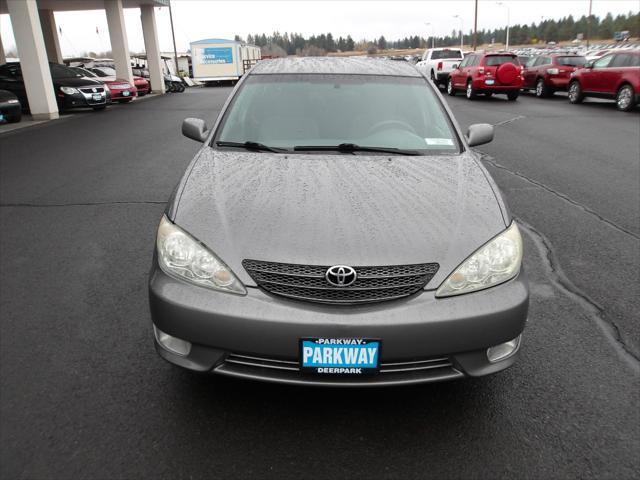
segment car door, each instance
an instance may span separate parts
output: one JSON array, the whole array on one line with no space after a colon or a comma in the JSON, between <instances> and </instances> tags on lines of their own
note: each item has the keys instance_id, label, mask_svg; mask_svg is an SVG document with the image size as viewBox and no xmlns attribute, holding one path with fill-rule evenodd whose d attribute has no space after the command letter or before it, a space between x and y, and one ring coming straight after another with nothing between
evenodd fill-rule
<instances>
[{"instance_id":1,"label":"car door","mask_svg":"<svg viewBox=\"0 0 640 480\"><path fill-rule=\"evenodd\" d=\"M529 61L523 70L524 84L524 88L533 88L534 84L535 74L535 66L540 59L541 58L537 58Z\"/></svg>"},{"instance_id":2,"label":"car door","mask_svg":"<svg viewBox=\"0 0 640 480\"><path fill-rule=\"evenodd\" d=\"M465 57L459 65L457 69L453 71L450 75L452 79L452 83L456 86L465 85L466 81L465 70L470 62L475 56L473 55L469 55Z\"/></svg>"},{"instance_id":3,"label":"car door","mask_svg":"<svg viewBox=\"0 0 640 480\"><path fill-rule=\"evenodd\" d=\"M609 95L615 95L618 87L627 69L631 66L632 60L632 55L628 53L617 53L612 60L607 68L603 72L601 80L602 84L602 92Z\"/></svg>"},{"instance_id":4,"label":"car door","mask_svg":"<svg viewBox=\"0 0 640 480\"><path fill-rule=\"evenodd\" d=\"M582 86L584 91L598 93L604 93L607 82L607 70L615 55L613 54L608 54L597 60L593 63L593 67L587 70L583 76L583 84Z\"/></svg>"}]
</instances>

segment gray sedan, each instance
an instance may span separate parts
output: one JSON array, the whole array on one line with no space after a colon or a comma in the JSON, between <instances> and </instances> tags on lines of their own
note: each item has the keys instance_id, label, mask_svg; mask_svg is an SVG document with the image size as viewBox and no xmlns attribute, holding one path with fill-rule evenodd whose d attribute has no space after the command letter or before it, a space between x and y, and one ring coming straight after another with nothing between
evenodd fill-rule
<instances>
[{"instance_id":1,"label":"gray sedan","mask_svg":"<svg viewBox=\"0 0 640 480\"><path fill-rule=\"evenodd\" d=\"M522 265L523 245L521 234L493 180L470 147L490 142L494 128L485 124L472 125L464 136L439 93L423 74L407 63L355 58L298 58L262 61L241 79L211 130L199 119L184 120L183 134L203 143L175 190L159 225L149 287L150 305L157 352L167 361L192 370L281 383L338 386L400 385L491 374L514 364L528 313L529 291Z\"/></svg>"}]
</instances>

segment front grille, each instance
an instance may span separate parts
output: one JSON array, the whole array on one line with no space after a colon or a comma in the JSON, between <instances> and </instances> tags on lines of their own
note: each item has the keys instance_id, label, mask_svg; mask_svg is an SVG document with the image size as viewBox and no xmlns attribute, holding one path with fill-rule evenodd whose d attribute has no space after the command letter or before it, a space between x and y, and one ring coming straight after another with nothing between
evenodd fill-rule
<instances>
[{"instance_id":1,"label":"front grille","mask_svg":"<svg viewBox=\"0 0 640 480\"><path fill-rule=\"evenodd\" d=\"M216 372L234 376L271 379L280 381L297 383L302 382L306 383L361 384L409 383L452 379L464 376L454 365L449 357L426 358L400 362L381 362L378 375L368 375L359 377L347 376L343 377L337 376L306 375L301 372L297 361L251 356L231 353L226 357L225 361L214 369Z\"/></svg>"},{"instance_id":2,"label":"front grille","mask_svg":"<svg viewBox=\"0 0 640 480\"><path fill-rule=\"evenodd\" d=\"M84 87L80 88L80 90L81 92L89 94L96 93L100 93L104 91L104 88L102 87ZM95 88L95 93L94 91Z\"/></svg>"},{"instance_id":3,"label":"front grille","mask_svg":"<svg viewBox=\"0 0 640 480\"><path fill-rule=\"evenodd\" d=\"M357 273L357 279L352 285L343 287L334 287L324 278L329 266L289 264L249 260L244 260L242 263L247 272L259 287L270 293L294 299L325 303L348 304L387 301L408 296L422 290L438 270L439 265L435 263L406 265L353 267Z\"/></svg>"}]
</instances>

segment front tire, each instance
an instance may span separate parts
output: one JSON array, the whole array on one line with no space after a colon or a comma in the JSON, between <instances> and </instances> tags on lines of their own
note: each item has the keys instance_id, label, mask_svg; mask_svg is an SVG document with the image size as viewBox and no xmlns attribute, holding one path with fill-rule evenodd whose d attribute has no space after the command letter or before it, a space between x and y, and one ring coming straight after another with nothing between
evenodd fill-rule
<instances>
[{"instance_id":1,"label":"front tire","mask_svg":"<svg viewBox=\"0 0 640 480\"><path fill-rule=\"evenodd\" d=\"M634 93L633 88L627 84L620 87L616 95L616 105L618 110L623 111L629 111L633 108L634 104L633 100L634 98Z\"/></svg>"},{"instance_id":2,"label":"front tire","mask_svg":"<svg viewBox=\"0 0 640 480\"><path fill-rule=\"evenodd\" d=\"M518 91L515 91L507 93L507 97L509 101L515 101L519 97L519 93Z\"/></svg>"},{"instance_id":3,"label":"front tire","mask_svg":"<svg viewBox=\"0 0 640 480\"><path fill-rule=\"evenodd\" d=\"M573 104L577 104L581 103L584 99L584 95L582 91L581 87L578 81L574 81L569 85L568 96L569 102Z\"/></svg>"},{"instance_id":4,"label":"front tire","mask_svg":"<svg viewBox=\"0 0 640 480\"><path fill-rule=\"evenodd\" d=\"M541 78L537 80L535 89L535 93L536 97L541 98L547 97L549 94L549 90L544 81L545 80Z\"/></svg>"},{"instance_id":5,"label":"front tire","mask_svg":"<svg viewBox=\"0 0 640 480\"><path fill-rule=\"evenodd\" d=\"M472 82L470 79L467 83L466 90L466 98L469 100L473 100L477 97L477 93L473 88Z\"/></svg>"},{"instance_id":6,"label":"front tire","mask_svg":"<svg viewBox=\"0 0 640 480\"><path fill-rule=\"evenodd\" d=\"M449 78L447 84L447 92L449 96L454 96L456 95L456 91L454 87L453 82L451 78Z\"/></svg>"}]
</instances>

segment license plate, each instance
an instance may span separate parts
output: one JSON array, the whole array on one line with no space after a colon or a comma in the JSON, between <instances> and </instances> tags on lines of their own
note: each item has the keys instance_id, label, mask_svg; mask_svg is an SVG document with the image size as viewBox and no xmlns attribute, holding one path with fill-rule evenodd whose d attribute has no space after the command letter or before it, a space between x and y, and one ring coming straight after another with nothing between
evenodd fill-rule
<instances>
[{"instance_id":1,"label":"license plate","mask_svg":"<svg viewBox=\"0 0 640 480\"><path fill-rule=\"evenodd\" d=\"M492 79L487 79L486 81L485 79L485 84L488 85L492 85L496 82Z\"/></svg>"},{"instance_id":2,"label":"license plate","mask_svg":"<svg viewBox=\"0 0 640 480\"><path fill-rule=\"evenodd\" d=\"M0 114L0 121L3 121L4 117L4 115L2 114Z\"/></svg>"},{"instance_id":3,"label":"license plate","mask_svg":"<svg viewBox=\"0 0 640 480\"><path fill-rule=\"evenodd\" d=\"M300 365L301 371L308 373L336 375L360 375L373 374L378 373L381 344L380 340L349 338L306 338L300 340Z\"/></svg>"},{"instance_id":4,"label":"license plate","mask_svg":"<svg viewBox=\"0 0 640 480\"><path fill-rule=\"evenodd\" d=\"M128 97L130 94L130 92L128 91L123 91L122 94L124 97Z\"/></svg>"},{"instance_id":5,"label":"license plate","mask_svg":"<svg viewBox=\"0 0 640 480\"><path fill-rule=\"evenodd\" d=\"M102 95L100 94L93 94L92 97L94 101L100 101L102 99Z\"/></svg>"}]
</instances>

